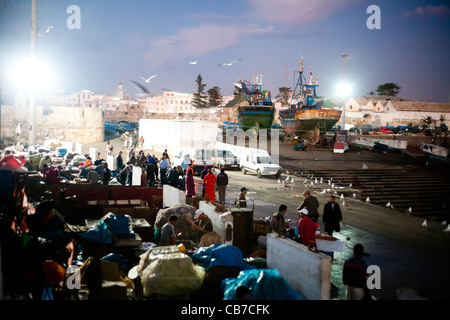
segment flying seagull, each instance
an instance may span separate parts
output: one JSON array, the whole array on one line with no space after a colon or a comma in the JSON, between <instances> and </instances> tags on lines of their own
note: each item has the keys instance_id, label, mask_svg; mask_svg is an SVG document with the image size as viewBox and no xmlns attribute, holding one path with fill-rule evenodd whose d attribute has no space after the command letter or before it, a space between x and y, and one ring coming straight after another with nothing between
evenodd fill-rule
<instances>
[{"instance_id":1,"label":"flying seagull","mask_svg":"<svg viewBox=\"0 0 450 320\"><path fill-rule=\"evenodd\" d=\"M199 63L199 61L197 60L195 61L191 61L190 60L189 65L195 65Z\"/></svg>"},{"instance_id":2,"label":"flying seagull","mask_svg":"<svg viewBox=\"0 0 450 320\"><path fill-rule=\"evenodd\" d=\"M138 97L143 98L151 96L154 96L148 91L149 90L137 82L132 80L129 80L135 85L136 89L140 92L137 95Z\"/></svg>"},{"instance_id":3,"label":"flying seagull","mask_svg":"<svg viewBox=\"0 0 450 320\"><path fill-rule=\"evenodd\" d=\"M143 80L147 83L150 83L151 79L152 79L158 75L156 74L154 75L153 75L146 79L147 78L141 77L139 78Z\"/></svg>"},{"instance_id":4,"label":"flying seagull","mask_svg":"<svg viewBox=\"0 0 450 320\"><path fill-rule=\"evenodd\" d=\"M46 31L45 29L44 33L45 34L39 33L39 29L37 35L41 37L45 37L53 28L53 26L47 26Z\"/></svg>"},{"instance_id":5,"label":"flying seagull","mask_svg":"<svg viewBox=\"0 0 450 320\"><path fill-rule=\"evenodd\" d=\"M228 63L226 63L218 64L219 67L226 66L230 66L237 62L241 60L241 58L237 58L239 59L236 59Z\"/></svg>"}]
</instances>

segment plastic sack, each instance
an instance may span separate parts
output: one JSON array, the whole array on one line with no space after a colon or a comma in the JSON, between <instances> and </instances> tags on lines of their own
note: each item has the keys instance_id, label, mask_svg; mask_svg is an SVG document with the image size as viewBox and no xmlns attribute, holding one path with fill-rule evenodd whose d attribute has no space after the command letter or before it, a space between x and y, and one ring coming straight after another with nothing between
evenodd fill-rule
<instances>
[{"instance_id":1,"label":"plastic sack","mask_svg":"<svg viewBox=\"0 0 450 320\"><path fill-rule=\"evenodd\" d=\"M200 266L194 266L189 256L180 252L176 246L170 246L166 247L160 247L150 248L145 254L141 255L141 260L137 270L138 274L141 278L141 282L144 296L149 296L153 294L160 294L168 296L177 296L189 294L199 289L203 283L205 275L205 270Z\"/></svg>"},{"instance_id":2,"label":"plastic sack","mask_svg":"<svg viewBox=\"0 0 450 320\"><path fill-rule=\"evenodd\" d=\"M305 300L304 297L287 284L284 278L280 277L278 270L274 269L258 269L254 270L249 270L241 271L237 278L230 278L223 280L221 286L224 293L224 300L236 300L236 289L240 286L245 286L251 290L251 295L249 300Z\"/></svg>"},{"instance_id":3,"label":"plastic sack","mask_svg":"<svg viewBox=\"0 0 450 320\"><path fill-rule=\"evenodd\" d=\"M87 231L79 234L79 236L87 240L90 240L96 242L105 244L109 244L112 243L112 238L111 233L108 228L108 226L103 220L99 220L96 226L95 226L91 228Z\"/></svg>"},{"instance_id":4,"label":"plastic sack","mask_svg":"<svg viewBox=\"0 0 450 320\"><path fill-rule=\"evenodd\" d=\"M255 266L252 266L245 263L242 253L239 248L231 245L225 244L214 244L208 247L202 247L196 250L191 256L191 258L197 260L201 261L206 271L211 267L215 266L238 267L240 270L244 270L255 269Z\"/></svg>"}]
</instances>

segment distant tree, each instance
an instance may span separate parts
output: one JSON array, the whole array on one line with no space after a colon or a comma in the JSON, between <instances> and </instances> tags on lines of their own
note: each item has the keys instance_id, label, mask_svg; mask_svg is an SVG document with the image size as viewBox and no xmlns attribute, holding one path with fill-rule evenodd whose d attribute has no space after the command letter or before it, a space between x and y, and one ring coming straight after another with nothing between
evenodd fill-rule
<instances>
[{"instance_id":1,"label":"distant tree","mask_svg":"<svg viewBox=\"0 0 450 320\"><path fill-rule=\"evenodd\" d=\"M289 104L288 100L289 98L289 93L293 92L291 91L293 90L289 87L279 87L279 93L275 96L276 102L280 102L282 105L283 106L288 106Z\"/></svg>"},{"instance_id":2,"label":"distant tree","mask_svg":"<svg viewBox=\"0 0 450 320\"><path fill-rule=\"evenodd\" d=\"M383 84L380 84L375 91L378 95L387 96L397 96L401 89L401 88L398 84L394 83L387 83Z\"/></svg>"},{"instance_id":3,"label":"distant tree","mask_svg":"<svg viewBox=\"0 0 450 320\"><path fill-rule=\"evenodd\" d=\"M203 79L200 73L197 77L196 81L197 85L197 92L193 94L194 96L193 100L192 101L192 105L197 108L206 108L208 107L207 96L205 92L205 90L206 84L203 83Z\"/></svg>"},{"instance_id":4,"label":"distant tree","mask_svg":"<svg viewBox=\"0 0 450 320\"><path fill-rule=\"evenodd\" d=\"M427 127L431 127L430 126L434 121L432 117L431 116L428 116L424 117L420 120L423 120L421 121L425 123Z\"/></svg>"},{"instance_id":5,"label":"distant tree","mask_svg":"<svg viewBox=\"0 0 450 320\"><path fill-rule=\"evenodd\" d=\"M213 87L207 91L208 95L208 107L216 107L220 105L221 96L220 92L220 88L217 86L215 86Z\"/></svg>"},{"instance_id":6,"label":"distant tree","mask_svg":"<svg viewBox=\"0 0 450 320\"><path fill-rule=\"evenodd\" d=\"M373 91L371 91L366 94L367 95L375 95L375 92Z\"/></svg>"}]
</instances>

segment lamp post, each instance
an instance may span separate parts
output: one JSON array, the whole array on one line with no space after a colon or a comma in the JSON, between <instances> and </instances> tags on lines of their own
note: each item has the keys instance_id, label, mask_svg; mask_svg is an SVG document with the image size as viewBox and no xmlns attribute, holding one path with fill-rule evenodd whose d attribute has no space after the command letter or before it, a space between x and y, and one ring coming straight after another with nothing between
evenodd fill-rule
<instances>
[{"instance_id":1,"label":"lamp post","mask_svg":"<svg viewBox=\"0 0 450 320\"><path fill-rule=\"evenodd\" d=\"M342 55L342 56L344 59L344 75L345 83L347 83L347 60L349 57L349 55L345 54ZM346 119L345 116L346 110L345 101L344 99L343 108L343 130L345 130ZM345 100L345 95L344 98Z\"/></svg>"},{"instance_id":2,"label":"lamp post","mask_svg":"<svg viewBox=\"0 0 450 320\"><path fill-rule=\"evenodd\" d=\"M29 142L32 146L36 145L36 119L35 96L35 89L33 83L30 88L29 102L31 114L31 124L29 134ZM37 30L36 17L36 0L32 0L31 26L31 61L33 61L35 57L36 41Z\"/></svg>"}]
</instances>

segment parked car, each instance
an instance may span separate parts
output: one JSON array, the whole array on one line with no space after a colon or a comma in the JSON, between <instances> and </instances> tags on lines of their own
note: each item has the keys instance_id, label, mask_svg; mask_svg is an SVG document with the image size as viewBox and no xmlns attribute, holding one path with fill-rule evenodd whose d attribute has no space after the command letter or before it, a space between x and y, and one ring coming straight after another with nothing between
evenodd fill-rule
<instances>
[{"instance_id":1,"label":"parked car","mask_svg":"<svg viewBox=\"0 0 450 320\"><path fill-rule=\"evenodd\" d=\"M392 132L394 131L386 127L381 127L380 130L381 133L390 134L394 133Z\"/></svg>"},{"instance_id":2,"label":"parked car","mask_svg":"<svg viewBox=\"0 0 450 320\"><path fill-rule=\"evenodd\" d=\"M237 157L230 151L226 150L218 150L214 149L212 153L212 160L213 166L214 166L220 169L220 168L231 169L239 169L239 161Z\"/></svg>"},{"instance_id":3,"label":"parked car","mask_svg":"<svg viewBox=\"0 0 450 320\"><path fill-rule=\"evenodd\" d=\"M275 163L270 155L267 151L263 150L253 149L247 148L241 153L240 164L241 170L243 174L250 172L256 173L258 178L262 178L262 176L274 176L278 178L281 176L282 169L279 165Z\"/></svg>"}]
</instances>

